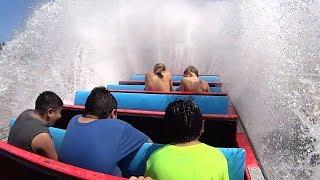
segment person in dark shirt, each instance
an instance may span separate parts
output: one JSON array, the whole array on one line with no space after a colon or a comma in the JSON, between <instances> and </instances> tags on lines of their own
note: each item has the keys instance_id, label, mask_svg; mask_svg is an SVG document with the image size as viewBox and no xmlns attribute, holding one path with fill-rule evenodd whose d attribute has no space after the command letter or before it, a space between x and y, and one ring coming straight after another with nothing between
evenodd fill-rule
<instances>
[{"instance_id":1,"label":"person in dark shirt","mask_svg":"<svg viewBox=\"0 0 320 180\"><path fill-rule=\"evenodd\" d=\"M139 149L144 143L148 142L149 138L143 133L136 129L126 122L117 119L117 102L113 95L104 87L96 87L91 92L86 101L84 114L73 117L69 123L59 153L59 160L66 163L91 170L112 175L121 176L122 173L118 165L119 162L133 152Z\"/></svg>"},{"instance_id":2,"label":"person in dark shirt","mask_svg":"<svg viewBox=\"0 0 320 180\"><path fill-rule=\"evenodd\" d=\"M15 146L31 152L34 152L38 154L49 158L55 160L59 159L58 158L52 139L49 133L48 126L53 125L56 121L60 119L61 115L61 111L63 106L63 103L59 96L54 93L50 91L45 91L39 95L36 101L34 110L30 109L26 110L20 114L16 121L9 132L8 143Z\"/></svg>"}]
</instances>

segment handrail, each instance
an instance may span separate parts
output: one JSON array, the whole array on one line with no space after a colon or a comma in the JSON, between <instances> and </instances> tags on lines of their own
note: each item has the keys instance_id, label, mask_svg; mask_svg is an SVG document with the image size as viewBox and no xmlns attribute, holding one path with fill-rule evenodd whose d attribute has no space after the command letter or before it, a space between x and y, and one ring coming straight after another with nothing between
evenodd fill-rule
<instances>
[{"instance_id":1,"label":"handrail","mask_svg":"<svg viewBox=\"0 0 320 180\"><path fill-rule=\"evenodd\" d=\"M164 112L160 111L153 111L143 110L125 109L117 109L117 113L120 115L126 115L141 116L145 117L162 118L164 117ZM238 120L239 118L238 114L236 114L233 107L229 105L228 110L228 114L203 114L204 121L205 120L217 120L221 119L232 120ZM75 110L82 111L84 110L84 106L74 105L64 105L64 109Z\"/></svg>"}]
</instances>

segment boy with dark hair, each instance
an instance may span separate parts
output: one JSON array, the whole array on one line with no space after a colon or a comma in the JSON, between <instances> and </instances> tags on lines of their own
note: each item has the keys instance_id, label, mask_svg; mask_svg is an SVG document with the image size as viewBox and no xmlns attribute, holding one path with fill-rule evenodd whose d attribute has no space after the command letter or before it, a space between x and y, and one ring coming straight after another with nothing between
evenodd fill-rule
<instances>
[{"instance_id":1,"label":"boy with dark hair","mask_svg":"<svg viewBox=\"0 0 320 180\"><path fill-rule=\"evenodd\" d=\"M208 83L203 80L199 79L199 77L198 70L193 66L188 66L185 70L183 76L183 78L178 89L179 91L192 92L210 92L210 88L208 84Z\"/></svg>"},{"instance_id":2,"label":"boy with dark hair","mask_svg":"<svg viewBox=\"0 0 320 180\"><path fill-rule=\"evenodd\" d=\"M119 176L123 175L118 165L119 162L131 153L134 152L141 147L144 143L148 141L148 137L144 134L127 123L118 119L117 118L117 102L113 95L104 87L96 87L91 92L86 101L84 114L73 117L69 123L60 149L59 158L62 162L99 172Z\"/></svg>"},{"instance_id":3,"label":"boy with dark hair","mask_svg":"<svg viewBox=\"0 0 320 180\"><path fill-rule=\"evenodd\" d=\"M173 87L171 77L171 73L166 69L165 65L161 63L157 63L154 67L154 68L153 72L148 72L145 76L145 90L148 91L172 91Z\"/></svg>"},{"instance_id":4,"label":"boy with dark hair","mask_svg":"<svg viewBox=\"0 0 320 180\"><path fill-rule=\"evenodd\" d=\"M45 91L39 95L36 101L34 110L30 109L26 110L20 114L16 121L12 127L9 133L8 142L10 144L28 151L38 153L36 154L42 155L51 159L57 160L58 158L52 139L49 133L48 126L53 125L56 121L60 119L61 115L61 111L63 106L63 103L59 96L54 93L50 91Z\"/></svg>"},{"instance_id":5,"label":"boy with dark hair","mask_svg":"<svg viewBox=\"0 0 320 180\"><path fill-rule=\"evenodd\" d=\"M227 161L223 154L217 149L200 142L199 143L199 138L204 129L203 125L202 114L198 106L192 100L180 100L169 104L165 111L165 115L164 119L168 126L167 132L170 132L169 136L172 143L159 150L150 156L147 163L146 171L146 175L158 180L168 180L182 179L186 180L201 179L229 180Z\"/></svg>"}]
</instances>

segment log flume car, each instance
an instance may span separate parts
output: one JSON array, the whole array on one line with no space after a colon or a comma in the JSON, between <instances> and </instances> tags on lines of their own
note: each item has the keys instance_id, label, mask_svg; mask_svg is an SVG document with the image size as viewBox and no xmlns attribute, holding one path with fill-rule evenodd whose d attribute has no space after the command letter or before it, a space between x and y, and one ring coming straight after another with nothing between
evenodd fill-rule
<instances>
[{"instance_id":1,"label":"log flume car","mask_svg":"<svg viewBox=\"0 0 320 180\"><path fill-rule=\"evenodd\" d=\"M227 94L222 91L223 84L218 75L201 75L200 78L207 81L211 87L212 93L196 93L172 91L167 93L151 91L144 91L144 74L135 74L126 81L119 81L119 85L105 85L108 89L116 97L118 104L118 118L127 122L146 134L152 139L154 143L145 143L134 156L127 161L122 174L128 177L131 175L143 175L146 162L149 156L157 149L168 143L163 130L164 125L162 120L164 116L164 111L168 103L176 99L183 98L191 98L197 103L203 113L203 117L205 121L205 130L200 139L203 142L214 147L218 147L228 160L229 176L231 180L245 179L249 180L254 179L251 172L260 169L248 137L241 125L241 120ZM0 179L97 179L118 180L127 178L113 176L92 171L66 164L46 158L10 145L4 141L0 141ZM83 112L86 99L90 92L78 90L75 95L74 104L64 106L62 112L62 117L54 126L49 128L50 133L53 139L55 147L58 152L67 126L72 117ZM174 85L178 85L182 77L181 75L173 75ZM15 122L15 118L10 118L10 127Z\"/></svg>"}]
</instances>

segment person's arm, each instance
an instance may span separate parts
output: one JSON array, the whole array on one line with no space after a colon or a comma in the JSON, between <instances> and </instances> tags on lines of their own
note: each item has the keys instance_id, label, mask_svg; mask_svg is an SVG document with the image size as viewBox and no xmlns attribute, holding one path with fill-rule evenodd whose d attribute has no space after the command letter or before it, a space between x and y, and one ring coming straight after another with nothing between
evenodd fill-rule
<instances>
[{"instance_id":1,"label":"person's arm","mask_svg":"<svg viewBox=\"0 0 320 180\"><path fill-rule=\"evenodd\" d=\"M140 131L129 124L126 124L123 130L122 135L120 141L120 148L121 156L124 157L125 157L134 151L140 148L143 144L151 141L152 142L150 138L146 135Z\"/></svg>"},{"instance_id":2,"label":"person's arm","mask_svg":"<svg viewBox=\"0 0 320 180\"><path fill-rule=\"evenodd\" d=\"M225 162L223 166L223 169L222 180L229 180L228 165L227 160L225 160Z\"/></svg>"},{"instance_id":3,"label":"person's arm","mask_svg":"<svg viewBox=\"0 0 320 180\"><path fill-rule=\"evenodd\" d=\"M54 145L50 136L48 133L41 133L37 135L33 138L33 139L31 143L32 150L37 154L42 155L46 157L54 160L58 160L58 156L55 149Z\"/></svg>"},{"instance_id":4,"label":"person's arm","mask_svg":"<svg viewBox=\"0 0 320 180\"><path fill-rule=\"evenodd\" d=\"M148 72L145 76L145 86L144 90L146 91L148 86Z\"/></svg>"},{"instance_id":5,"label":"person's arm","mask_svg":"<svg viewBox=\"0 0 320 180\"><path fill-rule=\"evenodd\" d=\"M210 88L208 84L208 83L205 82L205 86L204 84L205 88L204 87L205 91L206 92L211 92Z\"/></svg>"},{"instance_id":6,"label":"person's arm","mask_svg":"<svg viewBox=\"0 0 320 180\"><path fill-rule=\"evenodd\" d=\"M201 88L203 92L210 92L210 88L207 82L203 80L200 81L201 85Z\"/></svg>"},{"instance_id":7,"label":"person's arm","mask_svg":"<svg viewBox=\"0 0 320 180\"><path fill-rule=\"evenodd\" d=\"M170 90L171 91L173 91L173 85L172 80L172 76L170 72L167 72L167 76L169 80Z\"/></svg>"},{"instance_id":8,"label":"person's arm","mask_svg":"<svg viewBox=\"0 0 320 180\"><path fill-rule=\"evenodd\" d=\"M185 91L184 86L185 86L184 83L185 83L183 79L182 79L180 83L179 90L180 91Z\"/></svg>"}]
</instances>

